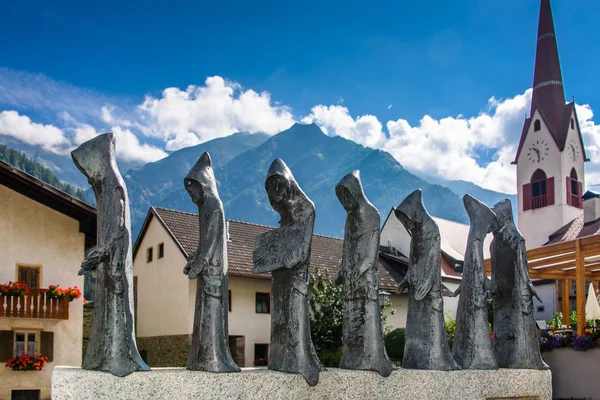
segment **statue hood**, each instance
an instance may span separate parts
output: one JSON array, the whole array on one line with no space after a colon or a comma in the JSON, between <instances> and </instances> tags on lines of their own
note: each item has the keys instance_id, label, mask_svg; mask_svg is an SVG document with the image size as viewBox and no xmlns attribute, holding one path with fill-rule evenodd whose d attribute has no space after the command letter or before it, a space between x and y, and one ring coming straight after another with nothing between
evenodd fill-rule
<instances>
[{"instance_id":1,"label":"statue hood","mask_svg":"<svg viewBox=\"0 0 600 400\"><path fill-rule=\"evenodd\" d=\"M502 200L492 207L492 210L496 215L500 226L515 225L513 218L512 207L511 200L507 199Z\"/></svg>"},{"instance_id":2,"label":"statue hood","mask_svg":"<svg viewBox=\"0 0 600 400\"><path fill-rule=\"evenodd\" d=\"M422 198L422 189L417 189L407 196L398 207L394 208L394 212L397 218L408 228L407 223L423 223L423 217L426 213Z\"/></svg>"},{"instance_id":3,"label":"statue hood","mask_svg":"<svg viewBox=\"0 0 600 400\"><path fill-rule=\"evenodd\" d=\"M111 168L116 169L115 152L115 140L112 133L100 134L94 138L83 143L77 148L71 152L71 156L76 166L88 179L91 183L102 179L106 174L106 169Z\"/></svg>"},{"instance_id":4,"label":"statue hood","mask_svg":"<svg viewBox=\"0 0 600 400\"><path fill-rule=\"evenodd\" d=\"M280 213L284 212L293 214L295 209L302 208L300 203L309 202L314 211L314 205L312 202L302 190L295 179L291 171L282 159L276 158L270 166L265 179L265 188L269 196L269 200L271 205L276 211ZM269 193L269 190L267 184L270 179L277 176L281 178L286 182L286 190L281 201L275 201Z\"/></svg>"},{"instance_id":5,"label":"statue hood","mask_svg":"<svg viewBox=\"0 0 600 400\"><path fill-rule=\"evenodd\" d=\"M338 199L344 208L349 213L355 213L363 215L367 214L376 213L379 221L379 213L374 205L369 201L364 192L360 176L360 171L355 170L343 177L334 188ZM350 197L346 196L347 193Z\"/></svg>"},{"instance_id":6,"label":"statue hood","mask_svg":"<svg viewBox=\"0 0 600 400\"><path fill-rule=\"evenodd\" d=\"M204 152L200 158L188 173L184 180L184 184L187 186L187 181L196 181L202 188L203 194L205 197L217 197L217 189L216 180L212 166L212 162L208 152Z\"/></svg>"}]
</instances>

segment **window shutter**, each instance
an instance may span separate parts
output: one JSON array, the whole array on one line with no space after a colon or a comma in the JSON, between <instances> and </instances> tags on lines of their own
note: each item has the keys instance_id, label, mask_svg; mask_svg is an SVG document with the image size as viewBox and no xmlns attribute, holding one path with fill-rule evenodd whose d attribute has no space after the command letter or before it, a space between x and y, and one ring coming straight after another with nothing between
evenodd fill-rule
<instances>
[{"instance_id":1,"label":"window shutter","mask_svg":"<svg viewBox=\"0 0 600 400\"><path fill-rule=\"evenodd\" d=\"M41 354L48 357L48 362L52 362L53 360L53 349L54 333L52 332L41 332Z\"/></svg>"},{"instance_id":2,"label":"window shutter","mask_svg":"<svg viewBox=\"0 0 600 400\"><path fill-rule=\"evenodd\" d=\"M37 289L40 287L39 282L39 268L30 268L30 277L29 282L28 284L29 288Z\"/></svg>"},{"instance_id":3,"label":"window shutter","mask_svg":"<svg viewBox=\"0 0 600 400\"><path fill-rule=\"evenodd\" d=\"M531 184L527 184L523 185L523 211L525 211L530 210L532 205L531 202Z\"/></svg>"},{"instance_id":4,"label":"window shutter","mask_svg":"<svg viewBox=\"0 0 600 400\"><path fill-rule=\"evenodd\" d=\"M583 209L583 205L582 194L583 196L582 187L582 182L578 182L578 190L579 204L579 208Z\"/></svg>"},{"instance_id":5,"label":"window shutter","mask_svg":"<svg viewBox=\"0 0 600 400\"><path fill-rule=\"evenodd\" d=\"M27 268L25 267L19 267L18 270L18 281L21 283L28 283L27 276Z\"/></svg>"},{"instance_id":6,"label":"window shutter","mask_svg":"<svg viewBox=\"0 0 600 400\"><path fill-rule=\"evenodd\" d=\"M552 177L547 179L546 183L547 197L547 205L549 206L554 204L555 200L554 179L554 177Z\"/></svg>"},{"instance_id":7,"label":"window shutter","mask_svg":"<svg viewBox=\"0 0 600 400\"><path fill-rule=\"evenodd\" d=\"M0 362L7 362L9 358L13 358L14 336L14 332L12 331L2 330L4 331L0 331Z\"/></svg>"},{"instance_id":8,"label":"window shutter","mask_svg":"<svg viewBox=\"0 0 600 400\"><path fill-rule=\"evenodd\" d=\"M572 198L571 183L571 179L570 177L566 177L566 201L568 205L572 205Z\"/></svg>"}]
</instances>

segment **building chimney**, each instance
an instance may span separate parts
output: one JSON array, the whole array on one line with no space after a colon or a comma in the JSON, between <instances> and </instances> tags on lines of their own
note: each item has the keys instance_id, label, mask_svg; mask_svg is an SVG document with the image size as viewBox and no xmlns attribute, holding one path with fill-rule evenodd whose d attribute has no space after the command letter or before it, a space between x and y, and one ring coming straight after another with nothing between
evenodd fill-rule
<instances>
[{"instance_id":1,"label":"building chimney","mask_svg":"<svg viewBox=\"0 0 600 400\"><path fill-rule=\"evenodd\" d=\"M600 218L600 194L588 191L583 196L584 222L585 223L592 222Z\"/></svg>"}]
</instances>

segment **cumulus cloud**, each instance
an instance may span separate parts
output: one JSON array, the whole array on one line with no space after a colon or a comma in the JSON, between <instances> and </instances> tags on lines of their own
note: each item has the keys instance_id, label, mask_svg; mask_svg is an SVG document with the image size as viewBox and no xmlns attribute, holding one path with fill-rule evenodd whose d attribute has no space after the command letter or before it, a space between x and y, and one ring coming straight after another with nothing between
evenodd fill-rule
<instances>
[{"instance_id":1,"label":"cumulus cloud","mask_svg":"<svg viewBox=\"0 0 600 400\"><path fill-rule=\"evenodd\" d=\"M153 127L147 134L164 139L167 150L175 150L241 131L275 134L290 127L294 123L294 119L288 107L272 104L269 92L258 93L250 89L244 91L239 84L228 81L217 75L206 79L204 86L189 85L185 91L177 88L167 88L162 93L162 97L158 98L147 96L145 100L139 107L139 111L146 114Z\"/></svg>"},{"instance_id":2,"label":"cumulus cloud","mask_svg":"<svg viewBox=\"0 0 600 400\"><path fill-rule=\"evenodd\" d=\"M8 136L26 142L26 143L42 147L43 149L58 153L64 150L68 145L68 141L61 130L52 125L39 124L34 122L28 117L20 114L14 110L0 111L0 135Z\"/></svg>"},{"instance_id":3,"label":"cumulus cloud","mask_svg":"<svg viewBox=\"0 0 600 400\"><path fill-rule=\"evenodd\" d=\"M529 111L532 91L528 90L513 97L504 99L490 98L478 115L469 117L461 115L438 119L425 115L414 125L401 118L385 122L372 115L352 115L341 97L334 100L337 104L314 106L307 116L294 116L290 108L273 101L269 92L257 92L218 76L207 77L203 85L191 85L184 89L171 87L164 90L158 95L148 95L136 104L128 104L42 76L0 69L0 104L10 107L0 113L0 135L6 135L57 153L65 153L101 132L113 131L117 139L117 157L123 161L144 163L165 157L169 152L241 131L274 134L286 129L297 120L307 123L316 123L328 135L338 135L369 147L389 151L405 168L450 180L466 180L490 189L511 193L516 192L514 158L525 114ZM586 165L587 185L600 183L600 153L600 125L594 124L592 107L578 104L577 111L588 155L593 161ZM60 117L52 124L40 123L23 114L31 111L44 116L52 115Z\"/></svg>"}]
</instances>

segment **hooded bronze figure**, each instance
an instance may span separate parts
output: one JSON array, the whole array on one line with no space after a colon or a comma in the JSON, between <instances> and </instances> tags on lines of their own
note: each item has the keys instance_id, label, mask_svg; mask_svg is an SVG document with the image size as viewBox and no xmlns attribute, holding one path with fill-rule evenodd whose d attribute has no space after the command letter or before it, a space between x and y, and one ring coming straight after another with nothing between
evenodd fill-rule
<instances>
[{"instance_id":1,"label":"hooded bronze figure","mask_svg":"<svg viewBox=\"0 0 600 400\"><path fill-rule=\"evenodd\" d=\"M533 300L534 296L541 300L530 279L528 269L525 241L513 221L511 201L506 199L495 205L492 209L496 214L497 222L494 227L494 238L490 246L492 271L492 290L494 314L494 345L499 367L504 368L531 369L549 369L541 357L538 339L538 330L535 319Z\"/></svg>"},{"instance_id":2,"label":"hooded bronze figure","mask_svg":"<svg viewBox=\"0 0 600 400\"><path fill-rule=\"evenodd\" d=\"M420 189L411 193L394 211L395 215L405 227L411 236L411 242L408 271L406 276L399 286L398 291L402 290L407 285L409 289L409 297L404 355L402 367L409 369L452 370L459 369L451 355L447 340L444 323L443 305L441 277L441 240L438 226L425 209L422 199L422 193Z\"/></svg>"},{"instance_id":3,"label":"hooded bronze figure","mask_svg":"<svg viewBox=\"0 0 600 400\"><path fill-rule=\"evenodd\" d=\"M484 268L483 243L487 234L491 232L497 216L486 205L467 194L462 199L470 219L470 228L464 260L462 280L456 319L456 331L453 345L452 354L460 367L466 369L497 369L498 365L493 348L488 325L487 312L487 292L490 288L490 283Z\"/></svg>"},{"instance_id":4,"label":"hooded bronze figure","mask_svg":"<svg viewBox=\"0 0 600 400\"><path fill-rule=\"evenodd\" d=\"M365 196L358 171L354 171L345 176L336 186L335 191L339 201L347 212L347 216L344 233L344 242L342 263L335 281L336 285L342 285L343 307L343 321L342 354L339 368L350 369L373 370L386 377L391 374L393 367L387 356L384 345L379 302L378 269L378 261L380 230L380 214Z\"/></svg>"},{"instance_id":5,"label":"hooded bronze figure","mask_svg":"<svg viewBox=\"0 0 600 400\"><path fill-rule=\"evenodd\" d=\"M192 200L198 207L199 219L199 244L197 250L189 259L183 271L191 279L197 279L194 324L190 352L187 363L187 369L192 370L214 372L237 372L241 370L233 361L228 342L228 291L226 238L224 208L218 194L210 156L206 151L192 168L184 180L185 187Z\"/></svg>"},{"instance_id":6,"label":"hooded bronze figure","mask_svg":"<svg viewBox=\"0 0 600 400\"><path fill-rule=\"evenodd\" d=\"M276 159L269 168L265 182L265 187L271 206L281 215L280 227L260 235L257 239L253 256L254 273L272 272L271 289L272 302L271 333L268 366L270 370L302 374L310 386L317 385L322 366L317 358L311 338L309 316L309 268L315 213L314 204L300 188L290 170L281 159Z\"/></svg>"},{"instance_id":7,"label":"hooded bronze figure","mask_svg":"<svg viewBox=\"0 0 600 400\"><path fill-rule=\"evenodd\" d=\"M133 278L131 232L129 203L125 184L116 164L115 153L115 141L111 132L96 137L82 144L70 154L77 168L87 177L94 192L97 205L98 247L90 252L82 264L79 275L83 275L92 271L96 271L96 286L91 328L86 353L82 365L84 369L109 372L117 376L125 376L135 371L146 371L151 370L142 359L136 346L134 321L133 294Z\"/></svg>"}]
</instances>

